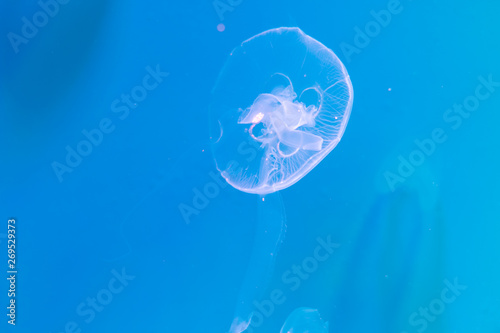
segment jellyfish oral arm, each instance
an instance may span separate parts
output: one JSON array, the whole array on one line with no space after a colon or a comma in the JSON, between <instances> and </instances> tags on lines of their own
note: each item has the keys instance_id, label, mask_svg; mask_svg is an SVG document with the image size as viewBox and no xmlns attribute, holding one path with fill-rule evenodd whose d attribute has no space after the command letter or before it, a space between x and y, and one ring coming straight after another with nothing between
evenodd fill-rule
<instances>
[{"instance_id":1,"label":"jellyfish oral arm","mask_svg":"<svg viewBox=\"0 0 500 333\"><path fill-rule=\"evenodd\" d=\"M282 132L279 136L280 142L288 146L305 150L319 151L322 149L323 139L316 135L302 131L298 130L288 131Z\"/></svg>"},{"instance_id":2,"label":"jellyfish oral arm","mask_svg":"<svg viewBox=\"0 0 500 333\"><path fill-rule=\"evenodd\" d=\"M279 192L266 195L265 200L259 199L257 226L255 236L253 249L244 281L239 293L233 321L228 333L239 333L245 331L253 318L255 308L254 301L259 302L266 294L267 288L270 283L273 273L276 256L283 240L286 230L286 216L281 196Z\"/></svg>"},{"instance_id":3,"label":"jellyfish oral arm","mask_svg":"<svg viewBox=\"0 0 500 333\"><path fill-rule=\"evenodd\" d=\"M282 156L290 156L296 153L300 149L314 151L322 150L323 140L320 136L304 131L300 127L314 126L315 108L312 106L307 107L302 103L294 100L296 96L291 85L285 88L279 87L274 89L272 93L263 93L259 95L251 106L245 109L239 119L239 124L250 124L249 133L254 140L275 146L282 154ZM279 148L284 145L291 148L291 152L285 153L285 150ZM255 128L258 124L262 124L261 133L256 132Z\"/></svg>"},{"instance_id":4,"label":"jellyfish oral arm","mask_svg":"<svg viewBox=\"0 0 500 333\"><path fill-rule=\"evenodd\" d=\"M279 100L273 94L263 93L258 96L250 107L246 108L242 113L238 122L238 123L243 124L253 124L261 122L265 116L274 111L274 109L278 106Z\"/></svg>"}]
</instances>

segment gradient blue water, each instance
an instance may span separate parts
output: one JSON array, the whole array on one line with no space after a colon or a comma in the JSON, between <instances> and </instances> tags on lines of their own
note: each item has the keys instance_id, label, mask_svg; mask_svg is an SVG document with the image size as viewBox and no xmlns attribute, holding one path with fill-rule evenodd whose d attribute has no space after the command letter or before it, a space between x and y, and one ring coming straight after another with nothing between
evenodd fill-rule
<instances>
[{"instance_id":1,"label":"gradient blue water","mask_svg":"<svg viewBox=\"0 0 500 333\"><path fill-rule=\"evenodd\" d=\"M401 1L403 10L349 61L341 51L342 42L353 44L355 26L362 27L373 19L369 12L387 8L388 1L327 2L323 1L244 1L220 21L211 1L122 3L117 1L70 1L15 54L6 34L21 31L23 16L30 17L41 9L35 1L1 3L0 124L0 202L2 271L6 272L6 222L9 217L17 218L17 327L7 324L7 281L1 283L1 332L70 332L65 326L87 332L225 332L229 327L252 249L257 211L255 197L226 187L186 223L178 207L183 203L192 205L193 191L213 181L209 172L214 170L208 143L208 105L213 84L229 52L243 40L270 28L295 25L336 52L347 68L356 94L351 118L341 143L313 172L282 194L287 216L287 232L269 289L282 289L286 298L255 332L278 332L287 316L298 307L316 308L329 323L330 332L416 332L424 326L411 324L408 317L439 298L446 282L456 279L468 287L425 328L425 332L496 332L500 327L499 247L498 242L500 213L498 163L500 89L480 103L479 108L455 130L443 118L445 111L474 93L481 75L500 82L498 4L493 1L405 1ZM428 139L435 128L442 128L448 137L403 184L391 192L383 173L397 171L399 154L407 158L416 148L414 141ZM107 117L115 127L71 173L64 173L61 183L52 168L53 161L64 163L67 145L75 148L84 137L81 131L94 129ZM149 65L170 74L123 120L111 108L112 101L141 83ZM329 237L341 246L292 292L282 275L314 253L318 237ZM77 312L78 307L105 291L123 269L131 279L94 318ZM225 24L225 32L216 31L219 23Z\"/></svg>"}]
</instances>

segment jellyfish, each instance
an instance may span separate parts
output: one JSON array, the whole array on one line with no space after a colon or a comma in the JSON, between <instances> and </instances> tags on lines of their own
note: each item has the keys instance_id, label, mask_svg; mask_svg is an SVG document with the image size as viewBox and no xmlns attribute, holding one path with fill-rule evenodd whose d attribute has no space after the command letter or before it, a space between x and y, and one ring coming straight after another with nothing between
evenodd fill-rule
<instances>
[{"instance_id":1,"label":"jellyfish","mask_svg":"<svg viewBox=\"0 0 500 333\"><path fill-rule=\"evenodd\" d=\"M318 310L304 307L301 307L296 309L289 315L279 333L328 333L329 322L324 322L319 313Z\"/></svg>"},{"instance_id":2,"label":"jellyfish","mask_svg":"<svg viewBox=\"0 0 500 333\"><path fill-rule=\"evenodd\" d=\"M285 189L300 180L325 158L337 145L342 137L348 122L352 106L353 92L351 81L344 66L335 54L321 43L305 34L298 28L278 28L263 32L245 41L232 51L221 72L212 93L211 114L211 135L213 139L213 153L217 168L229 184L241 191L263 195Z\"/></svg>"},{"instance_id":3,"label":"jellyfish","mask_svg":"<svg viewBox=\"0 0 500 333\"><path fill-rule=\"evenodd\" d=\"M283 27L263 32L245 41L232 51L217 79L210 106L210 128L213 155L216 166L223 178L234 188L247 193L258 194L259 210L253 251L246 276L240 291L230 333L240 333L258 325L254 307L255 301L261 299L272 275L275 259L286 229L286 217L279 191L287 188L299 181L317 165L336 147L344 133L352 107L353 91L350 79L344 66L335 54L321 43L305 34L298 28Z\"/></svg>"}]
</instances>

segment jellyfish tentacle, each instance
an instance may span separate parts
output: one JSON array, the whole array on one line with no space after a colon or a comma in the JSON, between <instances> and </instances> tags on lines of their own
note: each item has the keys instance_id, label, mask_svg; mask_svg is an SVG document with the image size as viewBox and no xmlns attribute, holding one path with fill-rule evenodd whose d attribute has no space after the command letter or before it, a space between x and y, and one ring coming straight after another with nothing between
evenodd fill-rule
<instances>
[{"instance_id":1,"label":"jellyfish tentacle","mask_svg":"<svg viewBox=\"0 0 500 333\"><path fill-rule=\"evenodd\" d=\"M253 249L246 275L239 293L238 299L233 321L229 330L230 333L240 333L247 329L253 318L255 310L254 302L259 302L264 296L273 274L275 261L276 257L284 238L286 230L286 216L280 192L258 197L258 218Z\"/></svg>"}]
</instances>

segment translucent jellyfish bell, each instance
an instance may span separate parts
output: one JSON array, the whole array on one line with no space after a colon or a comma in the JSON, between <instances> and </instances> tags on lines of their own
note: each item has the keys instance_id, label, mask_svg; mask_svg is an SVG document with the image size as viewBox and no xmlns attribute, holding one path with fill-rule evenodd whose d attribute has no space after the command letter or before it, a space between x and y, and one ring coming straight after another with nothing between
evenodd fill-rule
<instances>
[{"instance_id":1,"label":"translucent jellyfish bell","mask_svg":"<svg viewBox=\"0 0 500 333\"><path fill-rule=\"evenodd\" d=\"M211 133L214 141L213 152L217 167L227 182L237 189L250 193L266 194L289 187L306 175L338 144L347 125L352 106L353 90L347 71L336 55L329 49L297 28L278 28L261 33L249 39L233 50L220 74L213 92L211 108Z\"/></svg>"}]
</instances>

